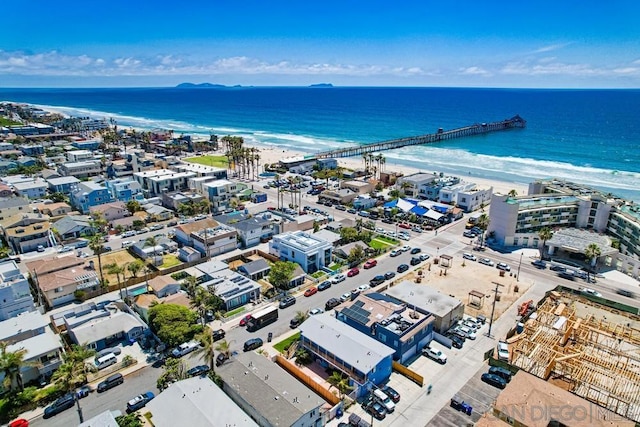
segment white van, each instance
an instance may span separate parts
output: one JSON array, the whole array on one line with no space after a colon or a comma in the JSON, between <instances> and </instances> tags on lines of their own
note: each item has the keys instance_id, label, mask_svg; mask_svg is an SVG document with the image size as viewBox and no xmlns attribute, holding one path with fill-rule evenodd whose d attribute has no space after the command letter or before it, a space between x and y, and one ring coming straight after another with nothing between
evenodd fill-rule
<instances>
[{"instance_id":1,"label":"white van","mask_svg":"<svg viewBox=\"0 0 640 427\"><path fill-rule=\"evenodd\" d=\"M385 408L388 413L392 413L395 409L395 405L394 403L389 396L379 389L375 389L373 392L374 398L382 404Z\"/></svg>"},{"instance_id":2,"label":"white van","mask_svg":"<svg viewBox=\"0 0 640 427\"><path fill-rule=\"evenodd\" d=\"M100 370L117 363L117 358L115 354L111 353L108 354L99 358L95 361L96 367Z\"/></svg>"}]
</instances>

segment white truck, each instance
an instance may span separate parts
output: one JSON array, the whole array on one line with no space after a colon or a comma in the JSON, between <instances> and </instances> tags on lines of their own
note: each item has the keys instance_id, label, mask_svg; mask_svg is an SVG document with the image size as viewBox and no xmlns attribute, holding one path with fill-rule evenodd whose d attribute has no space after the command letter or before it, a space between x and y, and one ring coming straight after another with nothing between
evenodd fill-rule
<instances>
[{"instance_id":1,"label":"white truck","mask_svg":"<svg viewBox=\"0 0 640 427\"><path fill-rule=\"evenodd\" d=\"M422 349L422 354L427 357L431 358L439 363L444 364L447 362L447 357L441 350L435 349L427 346Z\"/></svg>"}]
</instances>

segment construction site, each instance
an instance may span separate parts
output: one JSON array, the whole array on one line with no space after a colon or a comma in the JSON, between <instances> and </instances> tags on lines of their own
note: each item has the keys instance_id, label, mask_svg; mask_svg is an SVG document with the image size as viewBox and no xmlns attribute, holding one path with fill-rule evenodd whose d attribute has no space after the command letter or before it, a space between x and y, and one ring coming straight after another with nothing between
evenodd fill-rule
<instances>
[{"instance_id":1,"label":"construction site","mask_svg":"<svg viewBox=\"0 0 640 427\"><path fill-rule=\"evenodd\" d=\"M622 416L640 423L640 316L627 312L623 306L609 307L569 289L558 288L549 294L520 324L513 335L506 340L510 345L510 364Z\"/></svg>"}]
</instances>

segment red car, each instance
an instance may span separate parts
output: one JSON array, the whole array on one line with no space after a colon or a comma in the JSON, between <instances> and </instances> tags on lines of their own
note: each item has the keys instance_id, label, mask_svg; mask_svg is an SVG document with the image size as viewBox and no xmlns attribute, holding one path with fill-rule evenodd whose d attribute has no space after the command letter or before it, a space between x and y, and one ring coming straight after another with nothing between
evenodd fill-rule
<instances>
[{"instance_id":1,"label":"red car","mask_svg":"<svg viewBox=\"0 0 640 427\"><path fill-rule=\"evenodd\" d=\"M247 315L243 318L241 320L239 324L241 326L246 326L248 321L253 317L249 314L250 315Z\"/></svg>"},{"instance_id":2,"label":"red car","mask_svg":"<svg viewBox=\"0 0 640 427\"><path fill-rule=\"evenodd\" d=\"M311 287L304 292L304 296L307 297L311 296L317 293L318 291L317 287Z\"/></svg>"},{"instance_id":3,"label":"red car","mask_svg":"<svg viewBox=\"0 0 640 427\"><path fill-rule=\"evenodd\" d=\"M407 223L401 223L397 225L399 226L398 227L405 229L411 229L411 225Z\"/></svg>"},{"instance_id":4,"label":"red car","mask_svg":"<svg viewBox=\"0 0 640 427\"><path fill-rule=\"evenodd\" d=\"M374 259L370 259L366 261L363 267L364 269L368 269L376 266L377 265L377 261Z\"/></svg>"},{"instance_id":5,"label":"red car","mask_svg":"<svg viewBox=\"0 0 640 427\"><path fill-rule=\"evenodd\" d=\"M355 276L359 274L359 269L357 268L352 268L347 272L347 276L350 277L351 277Z\"/></svg>"}]
</instances>

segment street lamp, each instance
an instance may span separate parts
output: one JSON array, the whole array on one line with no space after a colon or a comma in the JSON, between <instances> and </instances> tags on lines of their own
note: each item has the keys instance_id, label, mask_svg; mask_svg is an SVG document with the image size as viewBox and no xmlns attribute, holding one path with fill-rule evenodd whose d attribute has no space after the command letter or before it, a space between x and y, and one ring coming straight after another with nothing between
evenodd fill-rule
<instances>
[{"instance_id":1,"label":"street lamp","mask_svg":"<svg viewBox=\"0 0 640 427\"><path fill-rule=\"evenodd\" d=\"M522 261L523 253L521 253L518 267L516 277L517 282L519 282L519 277L521 265Z\"/></svg>"}]
</instances>

